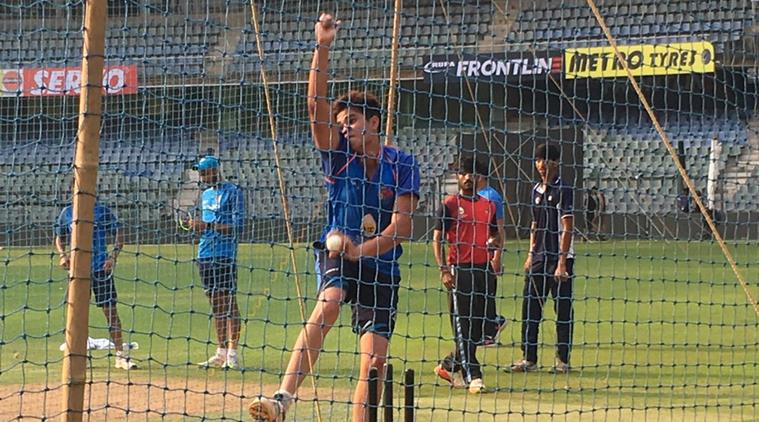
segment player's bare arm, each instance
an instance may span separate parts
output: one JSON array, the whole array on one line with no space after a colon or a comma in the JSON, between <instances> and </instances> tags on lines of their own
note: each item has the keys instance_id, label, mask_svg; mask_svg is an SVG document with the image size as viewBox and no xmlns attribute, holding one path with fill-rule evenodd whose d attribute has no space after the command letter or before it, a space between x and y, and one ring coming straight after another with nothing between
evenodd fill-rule
<instances>
[{"instance_id":1,"label":"player's bare arm","mask_svg":"<svg viewBox=\"0 0 759 422\"><path fill-rule=\"evenodd\" d=\"M438 268L440 272L441 283L448 289L452 289L454 286L454 281L450 269L446 263L444 246L443 245L443 240L444 236L443 231L435 229L433 232L433 251Z\"/></svg>"},{"instance_id":2,"label":"player's bare arm","mask_svg":"<svg viewBox=\"0 0 759 422\"><path fill-rule=\"evenodd\" d=\"M322 150L331 150L337 147L339 140L337 126L333 124L330 104L327 97L329 50L339 27L340 21L335 22L332 16L328 14L322 14L315 26L316 44L309 74L307 95L308 99L307 104L313 137L316 148Z\"/></svg>"},{"instance_id":3,"label":"player's bare arm","mask_svg":"<svg viewBox=\"0 0 759 422\"><path fill-rule=\"evenodd\" d=\"M64 244L64 239L60 236L56 236L54 240L54 246L56 251L59 256L59 265L63 268L67 270L70 268L70 259L68 254L66 251Z\"/></svg>"},{"instance_id":4,"label":"player's bare arm","mask_svg":"<svg viewBox=\"0 0 759 422\"><path fill-rule=\"evenodd\" d=\"M117 230L114 239L114 245L113 249L111 253L105 261L103 265L103 271L110 272L115 265L117 260L120 253L123 248L124 242L124 238L122 230Z\"/></svg>"}]
</instances>

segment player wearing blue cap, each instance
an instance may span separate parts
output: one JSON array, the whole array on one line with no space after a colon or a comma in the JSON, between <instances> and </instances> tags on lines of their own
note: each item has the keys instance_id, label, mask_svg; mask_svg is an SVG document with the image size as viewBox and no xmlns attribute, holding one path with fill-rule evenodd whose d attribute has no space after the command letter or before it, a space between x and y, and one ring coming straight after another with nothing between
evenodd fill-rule
<instances>
[{"instance_id":1,"label":"player wearing blue cap","mask_svg":"<svg viewBox=\"0 0 759 422\"><path fill-rule=\"evenodd\" d=\"M239 368L237 350L241 328L240 313L236 299L237 279L237 266L236 261L238 236L242 229L244 220L245 206L243 191L235 184L222 180L219 159L212 155L205 155L194 167L198 172L201 184L208 187L201 193L201 217L187 221L187 225L200 234L197 261L204 289L211 305L218 343L216 353L206 361L198 364L203 367L220 367L230 369Z\"/></svg>"},{"instance_id":2,"label":"player wearing blue cap","mask_svg":"<svg viewBox=\"0 0 759 422\"><path fill-rule=\"evenodd\" d=\"M297 339L279 389L272 397L261 397L250 403L249 412L255 420L282 421L295 399L296 391L315 364L327 334L337 320L342 303L351 304L353 329L359 336L359 369L352 401L354 421L368 421L368 374L371 367L377 368L381 380L396 317L400 279L398 259L402 252L401 243L409 239L412 233L411 215L418 203L420 180L419 168L413 156L391 146L383 146L380 138L381 114L379 101L371 94L353 91L335 100L331 108L327 98L329 49L335 37L338 24L328 15L322 15L315 28L318 45L314 52L308 84L308 108L315 145L321 156L325 185L328 193L327 210L328 220L320 240L329 244L327 233L336 231L342 233L342 249L319 252L318 259L321 279L319 296L312 313Z\"/></svg>"}]
</instances>

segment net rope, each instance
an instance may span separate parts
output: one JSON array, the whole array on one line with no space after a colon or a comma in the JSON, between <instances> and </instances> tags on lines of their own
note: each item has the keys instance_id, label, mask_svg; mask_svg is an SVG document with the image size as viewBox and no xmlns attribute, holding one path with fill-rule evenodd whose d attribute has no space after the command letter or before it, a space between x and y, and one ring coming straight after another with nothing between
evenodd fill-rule
<instances>
[{"instance_id":1,"label":"net rope","mask_svg":"<svg viewBox=\"0 0 759 422\"><path fill-rule=\"evenodd\" d=\"M248 420L248 403L277 392L296 338L314 307L319 290L313 242L319 239L328 215L321 154L314 148L306 102L316 19L326 12L343 22L330 51L328 101L352 90L378 93L383 125L381 142L413 154L421 169L420 204L413 218L414 240L403 243L396 320L386 361L395 367L393 416L403 415L403 370L415 370L413 411L418 420L462 421L515 419L738 420L754 418L759 372L754 352L759 345L757 318L759 137L756 3L746 0L569 0L555 1L418 0L411 1L109 0L97 199L115 214L125 241L113 274L125 351L141 368L127 371L118 368L108 320L91 296L85 412L94 420ZM61 374L68 277L52 244L63 208L71 202L77 130L84 0L0 3L0 374L0 420L50 419L61 416ZM488 395L451 387L434 369L461 343L435 257L433 236L446 198L460 189L452 165L470 154L486 162L489 185L500 194L505 211L504 270L494 295L497 314L509 320L490 347L477 347ZM560 177L573 186L575 267L570 373L551 373L559 346L554 298L537 294L542 314L536 372L513 373L513 362L524 357L522 305L540 286L524 278L536 183L535 150L546 142L561 148ZM198 234L180 222L200 216L198 174L191 168L211 148L220 159L224 178L244 191L246 210L238 245L236 296L241 310L240 369L199 368L218 348L212 309L198 265ZM362 355L349 304L344 305L285 420L350 420ZM658 70L631 66L630 53L649 55L663 51L695 60L664 62ZM593 185L606 197L606 212L590 206ZM604 53L611 65L571 58ZM114 236L106 234L107 252L113 254Z\"/></svg>"}]
</instances>

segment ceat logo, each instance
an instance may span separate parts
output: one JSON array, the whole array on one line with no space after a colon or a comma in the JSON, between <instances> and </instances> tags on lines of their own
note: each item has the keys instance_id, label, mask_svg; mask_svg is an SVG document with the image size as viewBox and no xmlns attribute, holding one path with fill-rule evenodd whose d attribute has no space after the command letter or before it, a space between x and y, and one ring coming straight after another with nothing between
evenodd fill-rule
<instances>
[{"instance_id":1,"label":"ceat logo","mask_svg":"<svg viewBox=\"0 0 759 422\"><path fill-rule=\"evenodd\" d=\"M2 90L9 93L16 93L20 91L22 86L22 77L20 72L16 70L6 70L3 72L2 83Z\"/></svg>"}]
</instances>

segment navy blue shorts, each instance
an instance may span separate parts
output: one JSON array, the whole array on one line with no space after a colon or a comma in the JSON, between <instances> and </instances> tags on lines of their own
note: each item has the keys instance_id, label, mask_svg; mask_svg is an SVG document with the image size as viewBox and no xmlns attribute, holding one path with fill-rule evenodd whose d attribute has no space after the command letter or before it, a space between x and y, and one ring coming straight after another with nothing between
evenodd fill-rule
<instances>
[{"instance_id":1,"label":"navy blue shorts","mask_svg":"<svg viewBox=\"0 0 759 422\"><path fill-rule=\"evenodd\" d=\"M117 303L117 294L112 272L100 271L96 271L91 274L91 287L93 294L94 292L96 306L100 307L109 306L115 306Z\"/></svg>"},{"instance_id":2,"label":"navy blue shorts","mask_svg":"<svg viewBox=\"0 0 759 422\"><path fill-rule=\"evenodd\" d=\"M208 295L219 292L235 293L237 288L237 268L235 260L228 258L222 258L219 257L206 260L198 260L200 275L205 293Z\"/></svg>"},{"instance_id":3,"label":"navy blue shorts","mask_svg":"<svg viewBox=\"0 0 759 422\"><path fill-rule=\"evenodd\" d=\"M329 259L325 251L318 251L316 259L320 274L320 292L330 287L340 287L345 293L344 303L352 304L352 326L355 333L361 335L367 331L389 339L394 331L397 314L397 309L400 278L376 270L360 263L341 259Z\"/></svg>"}]
</instances>

